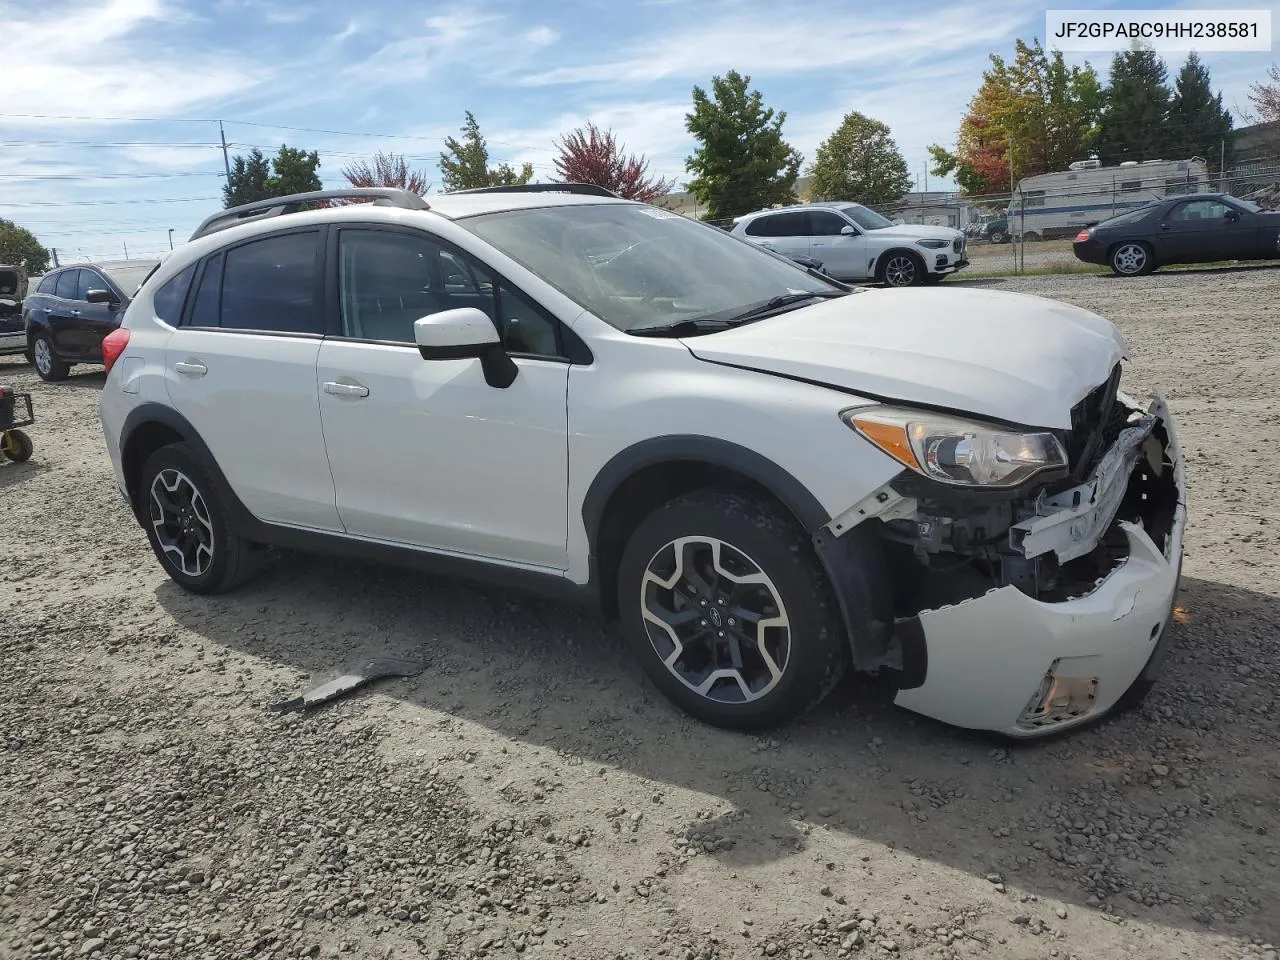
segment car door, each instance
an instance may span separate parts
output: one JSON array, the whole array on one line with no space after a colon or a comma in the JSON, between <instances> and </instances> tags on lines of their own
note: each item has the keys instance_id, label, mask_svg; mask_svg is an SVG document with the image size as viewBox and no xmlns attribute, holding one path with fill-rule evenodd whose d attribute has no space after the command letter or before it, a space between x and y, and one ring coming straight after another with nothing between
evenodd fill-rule
<instances>
[{"instance_id":1,"label":"car door","mask_svg":"<svg viewBox=\"0 0 1280 960\"><path fill-rule=\"evenodd\" d=\"M1245 223L1242 215L1231 219L1227 215L1229 210L1239 214L1220 200L1203 198L1183 201L1173 206L1159 227L1160 241L1165 253L1157 255L1161 261L1191 263L1248 257L1254 245L1255 224Z\"/></svg>"},{"instance_id":2,"label":"car door","mask_svg":"<svg viewBox=\"0 0 1280 960\"><path fill-rule=\"evenodd\" d=\"M171 405L193 426L217 462L233 491L252 514L263 521L325 531L341 531L320 421L315 372L324 329L322 275L326 232L320 228L286 230L244 241L205 258L193 282L194 289L180 323L165 344L166 379Z\"/></svg>"},{"instance_id":3,"label":"car door","mask_svg":"<svg viewBox=\"0 0 1280 960\"><path fill-rule=\"evenodd\" d=\"M81 328L82 307L87 305L77 301L81 269L69 268L58 274L53 293L48 302L47 317L50 333L56 351L62 358L75 359L82 355L84 347L83 332Z\"/></svg>"},{"instance_id":4,"label":"car door","mask_svg":"<svg viewBox=\"0 0 1280 960\"><path fill-rule=\"evenodd\" d=\"M867 239L858 229L834 211L813 210L808 213L811 235L809 256L822 262L829 273L840 279L861 279L869 276L868 262L870 258ZM853 232L849 234L844 233L845 228Z\"/></svg>"},{"instance_id":5,"label":"car door","mask_svg":"<svg viewBox=\"0 0 1280 960\"><path fill-rule=\"evenodd\" d=\"M332 264L340 334L326 338L319 357L320 410L341 520L349 533L378 540L538 567L563 569L567 561L567 364L557 320L474 259L424 231L370 225L338 228ZM413 321L436 311L476 306L495 321L519 372L506 389L487 384L478 359L424 360L415 343Z\"/></svg>"},{"instance_id":6,"label":"car door","mask_svg":"<svg viewBox=\"0 0 1280 960\"><path fill-rule=\"evenodd\" d=\"M101 361L101 344L107 334L117 328L122 310L118 293L110 283L95 270L82 267L79 272L76 299L79 312L74 327L76 332L75 337L81 357L96 362ZM87 297L89 290L104 290L116 298L113 303L89 303Z\"/></svg>"}]
</instances>

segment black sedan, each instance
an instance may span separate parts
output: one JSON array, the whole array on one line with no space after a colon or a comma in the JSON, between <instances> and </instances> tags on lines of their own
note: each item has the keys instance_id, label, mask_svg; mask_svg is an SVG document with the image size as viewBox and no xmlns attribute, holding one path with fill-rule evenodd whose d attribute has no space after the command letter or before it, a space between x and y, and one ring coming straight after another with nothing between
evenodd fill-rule
<instances>
[{"instance_id":1,"label":"black sedan","mask_svg":"<svg viewBox=\"0 0 1280 960\"><path fill-rule=\"evenodd\" d=\"M1074 239L1074 254L1082 261L1110 266L1114 273L1125 277L1147 274L1162 264L1193 263L1229 260L1280 259L1280 212L1262 210L1256 203L1222 194L1192 194L1168 198L1097 223L1079 232Z\"/></svg>"},{"instance_id":2,"label":"black sedan","mask_svg":"<svg viewBox=\"0 0 1280 960\"><path fill-rule=\"evenodd\" d=\"M45 275L34 292L30 292L23 304L28 356L42 379L52 381L64 379L73 363L102 363L101 344L106 335L117 328L131 297L158 262L153 260L130 260L79 264L58 268Z\"/></svg>"}]
</instances>

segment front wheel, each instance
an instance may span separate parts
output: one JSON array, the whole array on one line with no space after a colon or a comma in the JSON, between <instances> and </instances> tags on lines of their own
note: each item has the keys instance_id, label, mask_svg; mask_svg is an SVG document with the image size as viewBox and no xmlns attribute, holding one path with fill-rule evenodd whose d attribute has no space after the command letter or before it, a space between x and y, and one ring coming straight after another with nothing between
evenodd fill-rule
<instances>
[{"instance_id":1,"label":"front wheel","mask_svg":"<svg viewBox=\"0 0 1280 960\"><path fill-rule=\"evenodd\" d=\"M735 729L759 729L785 723L817 704L839 680L847 665L846 644L832 591L809 541L781 508L769 502L722 490L705 490L678 498L657 509L638 526L624 550L618 573L619 608L626 640L652 682L684 712L711 725Z\"/></svg>"},{"instance_id":2,"label":"front wheel","mask_svg":"<svg viewBox=\"0 0 1280 960\"><path fill-rule=\"evenodd\" d=\"M36 335L32 343L31 351L32 359L38 374L43 380L51 382L64 380L68 375L70 366L58 357L51 342L46 334L41 333Z\"/></svg>"},{"instance_id":3,"label":"front wheel","mask_svg":"<svg viewBox=\"0 0 1280 960\"><path fill-rule=\"evenodd\" d=\"M999 230L995 230L990 233L989 240L992 244L1003 244L1007 238L1005 233Z\"/></svg>"},{"instance_id":4,"label":"front wheel","mask_svg":"<svg viewBox=\"0 0 1280 960\"><path fill-rule=\"evenodd\" d=\"M238 585L253 571L254 546L232 532L228 523L224 497L220 487L186 443L176 443L159 449L148 458L142 472L139 495L142 500L139 511L149 542L166 572L176 583L195 593L210 594L226 591Z\"/></svg>"},{"instance_id":5,"label":"front wheel","mask_svg":"<svg viewBox=\"0 0 1280 960\"><path fill-rule=\"evenodd\" d=\"M914 254L903 252L896 252L888 255L879 270L881 282L890 287L903 287L916 286L923 283L926 272L923 262Z\"/></svg>"},{"instance_id":6,"label":"front wheel","mask_svg":"<svg viewBox=\"0 0 1280 960\"><path fill-rule=\"evenodd\" d=\"M1155 268L1155 262L1151 250L1146 244L1134 241L1121 243L1112 250L1109 260L1112 271L1117 275L1127 277L1148 274Z\"/></svg>"}]
</instances>

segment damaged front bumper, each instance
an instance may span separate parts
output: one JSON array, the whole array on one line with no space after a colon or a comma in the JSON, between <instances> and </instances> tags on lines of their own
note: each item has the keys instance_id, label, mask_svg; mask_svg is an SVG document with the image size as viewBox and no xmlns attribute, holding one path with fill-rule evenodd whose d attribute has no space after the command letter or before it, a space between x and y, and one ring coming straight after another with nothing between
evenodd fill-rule
<instances>
[{"instance_id":1,"label":"damaged front bumper","mask_svg":"<svg viewBox=\"0 0 1280 960\"><path fill-rule=\"evenodd\" d=\"M1035 515L1009 528L1009 543L1025 558L1053 555L1064 565L1096 548L1104 536L1128 542L1121 558L1103 575L1067 596L1046 600L1011 583L956 602L930 607L894 622L892 654L884 663L898 676L894 704L959 727L996 732L1021 739L1042 736L1101 717L1120 703L1139 699L1158 674L1166 654L1181 564L1186 516L1185 472L1174 424L1163 398L1156 394L1144 416L1122 431L1085 483L1036 503ZM1143 408L1124 397L1135 413Z\"/></svg>"}]
</instances>

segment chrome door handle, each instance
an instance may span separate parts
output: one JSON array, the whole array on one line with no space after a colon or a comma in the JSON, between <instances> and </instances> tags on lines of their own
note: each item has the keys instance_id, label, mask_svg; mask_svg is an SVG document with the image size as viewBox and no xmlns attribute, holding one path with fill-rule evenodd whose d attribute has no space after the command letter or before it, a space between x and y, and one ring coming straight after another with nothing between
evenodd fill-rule
<instances>
[{"instance_id":1,"label":"chrome door handle","mask_svg":"<svg viewBox=\"0 0 1280 960\"><path fill-rule=\"evenodd\" d=\"M207 367L201 362L178 361L174 366L175 371L179 373L194 376L204 376L207 372Z\"/></svg>"},{"instance_id":2,"label":"chrome door handle","mask_svg":"<svg viewBox=\"0 0 1280 960\"><path fill-rule=\"evenodd\" d=\"M77 309L78 310L71 310L70 313L75 316L79 316L81 315L81 311Z\"/></svg>"},{"instance_id":3,"label":"chrome door handle","mask_svg":"<svg viewBox=\"0 0 1280 960\"><path fill-rule=\"evenodd\" d=\"M341 396L366 397L371 393L368 388L362 385L336 382L331 381L323 384L324 392L331 394Z\"/></svg>"}]
</instances>

